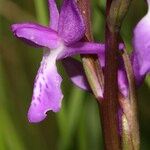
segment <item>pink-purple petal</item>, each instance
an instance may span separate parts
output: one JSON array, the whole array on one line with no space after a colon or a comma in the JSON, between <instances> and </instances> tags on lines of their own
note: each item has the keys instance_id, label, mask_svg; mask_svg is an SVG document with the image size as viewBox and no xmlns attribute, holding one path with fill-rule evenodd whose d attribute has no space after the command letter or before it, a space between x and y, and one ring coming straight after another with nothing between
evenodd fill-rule
<instances>
[{"instance_id":1,"label":"pink-purple petal","mask_svg":"<svg viewBox=\"0 0 150 150\"><path fill-rule=\"evenodd\" d=\"M24 24L16 24L12 25L12 30L14 34L16 37L21 39L31 44L42 47L46 47L50 49L53 49L58 47L60 43L61 40L60 39L55 31L51 29L37 24L26 23Z\"/></svg>"},{"instance_id":2,"label":"pink-purple petal","mask_svg":"<svg viewBox=\"0 0 150 150\"><path fill-rule=\"evenodd\" d=\"M69 77L74 84L84 90L91 91L90 87L89 85L85 74L84 71L82 64L82 63L73 58L69 57L70 58L66 58L62 60L62 63Z\"/></svg>"},{"instance_id":3,"label":"pink-purple petal","mask_svg":"<svg viewBox=\"0 0 150 150\"><path fill-rule=\"evenodd\" d=\"M58 27L59 15L59 13L55 0L48 0L49 8L49 12L50 16L49 14L50 18L50 28L56 31L57 31Z\"/></svg>"},{"instance_id":4,"label":"pink-purple petal","mask_svg":"<svg viewBox=\"0 0 150 150\"><path fill-rule=\"evenodd\" d=\"M15 32L15 30L19 29L20 28L24 28L28 27L29 29L29 27L34 28L36 28L41 25L33 23L31 23L27 22L27 23L13 24L12 27L12 31Z\"/></svg>"},{"instance_id":5,"label":"pink-purple petal","mask_svg":"<svg viewBox=\"0 0 150 150\"><path fill-rule=\"evenodd\" d=\"M47 111L51 110L55 112L57 112L60 110L62 98L63 98L63 95L61 91L61 85L62 79L60 75L58 74L56 66L56 61L57 53L52 54L50 55L48 51L44 56L42 62L35 80L33 95L32 100L28 113L28 118L30 122L34 123L42 121L47 116L46 113Z\"/></svg>"},{"instance_id":6,"label":"pink-purple petal","mask_svg":"<svg viewBox=\"0 0 150 150\"><path fill-rule=\"evenodd\" d=\"M139 85L140 85L144 79L147 73L148 74L150 71L150 9L148 12L141 20L137 25L134 30L133 41L133 47L134 49L131 58L133 67L136 80L138 86Z\"/></svg>"},{"instance_id":7,"label":"pink-purple petal","mask_svg":"<svg viewBox=\"0 0 150 150\"><path fill-rule=\"evenodd\" d=\"M63 38L66 43L69 44L74 43L80 40L84 35L85 31L85 27L83 19L79 11L76 3L75 0L64 0L61 9L59 21L58 27L58 31L59 35Z\"/></svg>"},{"instance_id":8,"label":"pink-purple petal","mask_svg":"<svg viewBox=\"0 0 150 150\"><path fill-rule=\"evenodd\" d=\"M124 69L124 68L120 69L118 71L118 82L119 90L126 98L128 96L129 88L127 78L126 73Z\"/></svg>"},{"instance_id":9,"label":"pink-purple petal","mask_svg":"<svg viewBox=\"0 0 150 150\"><path fill-rule=\"evenodd\" d=\"M66 47L66 48L62 53L61 52L59 56L60 60L62 58L64 58L80 54L97 54L99 55L101 59L105 59L103 58L104 56L105 45L103 44L91 42L78 42L76 43Z\"/></svg>"}]
</instances>

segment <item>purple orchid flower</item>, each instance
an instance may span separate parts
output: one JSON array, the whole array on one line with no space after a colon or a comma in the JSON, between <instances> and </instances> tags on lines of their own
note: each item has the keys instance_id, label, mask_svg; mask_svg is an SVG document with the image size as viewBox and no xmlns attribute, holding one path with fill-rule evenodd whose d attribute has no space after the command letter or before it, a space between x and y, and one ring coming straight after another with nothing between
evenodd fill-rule
<instances>
[{"instance_id":1,"label":"purple orchid flower","mask_svg":"<svg viewBox=\"0 0 150 150\"><path fill-rule=\"evenodd\" d=\"M136 26L134 30L132 43L133 47L133 51L131 54L131 62L134 73L136 83L137 87L139 87L145 79L146 75L150 73L150 0L147 0L148 7L148 11L146 15L142 18ZM125 71L124 64L122 64L122 60L120 59L119 58L120 67L119 65L118 76L118 83L120 92L122 93L124 97L128 97L128 90L129 90L126 72ZM104 69L105 65L105 53L102 51L100 57L101 65ZM123 45L121 43L119 47L120 50L123 49ZM88 87L87 88L88 90ZM102 97L103 99L103 96Z\"/></svg>"},{"instance_id":2,"label":"purple orchid flower","mask_svg":"<svg viewBox=\"0 0 150 150\"><path fill-rule=\"evenodd\" d=\"M133 47L133 50L131 54L131 62L134 73L136 83L137 87L141 87L140 86L143 82L147 74L148 75L150 72L150 0L147 0L148 7L148 11L146 15L139 21L134 30L133 35L132 43ZM120 63L118 71L118 83L120 92L122 93L124 97L128 97L129 87L127 79L127 76L125 71L124 64L122 64L122 60L120 59L119 58L119 63ZM101 66L104 68L105 66L105 54L104 52L100 55ZM120 50L124 48L122 44L120 44L119 47ZM103 96L102 97L103 99Z\"/></svg>"},{"instance_id":3,"label":"purple orchid flower","mask_svg":"<svg viewBox=\"0 0 150 150\"><path fill-rule=\"evenodd\" d=\"M74 0L64 0L61 10L59 15L55 0L49 0L50 19L51 21L50 27L44 27L40 25L28 23L20 24L14 24L12 27L12 31L14 32L15 36L33 45L45 48L43 58L38 73L36 77L31 105L29 109L28 116L30 122L38 122L43 120L46 116L46 112L50 110L56 112L60 110L63 95L61 91L61 84L62 80L61 76L57 73L56 61L61 60L69 76L74 84L85 90L91 90L85 76L83 68L81 63L74 59L70 57L78 54L98 54L102 68L106 67L105 66L105 45L96 43L84 42L80 41L85 33L85 26L82 18L76 4ZM149 62L150 54L150 44L149 40L150 36L150 18L150 12L148 11L147 15L139 22L134 31L133 42L133 48L132 59L131 59L136 80L137 85L140 85L144 79L147 73L150 72L150 60ZM118 72L118 79L119 89L122 94L126 97L128 96L128 83L126 75L123 64L120 64ZM103 94L102 88L100 92L100 97L103 98ZM123 49L122 44L120 44L118 49ZM150 0L148 0L148 5L150 5Z\"/></svg>"},{"instance_id":4,"label":"purple orchid flower","mask_svg":"<svg viewBox=\"0 0 150 150\"><path fill-rule=\"evenodd\" d=\"M146 15L142 18L135 28L134 32L133 41L133 46L134 50L132 54L132 63L135 75L135 76L137 83L138 87L142 83L145 77L150 71L150 0L147 0L148 7L148 11Z\"/></svg>"},{"instance_id":5,"label":"purple orchid flower","mask_svg":"<svg viewBox=\"0 0 150 150\"><path fill-rule=\"evenodd\" d=\"M49 0L50 19L51 23L50 22L50 27L46 27L36 24L30 23L16 24L12 25L12 30L15 36L33 45L45 48L42 61L36 77L34 87L32 100L31 105L28 112L28 118L30 122L39 122L43 120L46 116L46 112L51 110L57 113L60 109L63 96L61 89L61 84L62 80L61 76L57 73L56 61L64 58L63 64L72 80L75 84L84 89L89 88L84 73L81 63L72 58L66 58L78 54L85 54L101 53L101 50L104 51L104 45L102 44L86 42L79 42L83 37L85 33L85 25L82 18L80 13L74 0L64 0L61 8L60 15L56 5L55 0Z\"/></svg>"},{"instance_id":6,"label":"purple orchid flower","mask_svg":"<svg viewBox=\"0 0 150 150\"><path fill-rule=\"evenodd\" d=\"M131 54L131 62L134 73L136 84L137 87L141 87L140 86L143 82L146 76L146 75L150 73L150 0L147 0L148 7L148 11L146 15L139 21L134 30L133 35L132 46L133 44L133 51ZM124 91L121 91L126 98L128 95L128 83L126 74L124 68L124 66L122 66L122 70L120 73L118 81L120 81L117 83L119 83L123 90Z\"/></svg>"},{"instance_id":7,"label":"purple orchid flower","mask_svg":"<svg viewBox=\"0 0 150 150\"><path fill-rule=\"evenodd\" d=\"M133 37L133 41L132 43L133 47L133 51L131 54L131 61L134 73L136 83L137 87L139 87L145 79L146 75L150 73L150 0L147 0L148 7L148 11L146 15L142 18L136 26L134 30ZM125 70L124 65L122 62L121 58L118 59L119 63L118 76L118 80L119 90L123 95L124 97L128 97L128 91L129 87ZM105 66L105 49L101 49L101 54L98 54L98 55L100 59L101 67L104 68ZM120 44L119 47L120 51L121 50L124 48L123 44ZM101 98L103 98L103 92L101 88L100 94L101 92ZM88 85L86 88L83 89L90 90ZM84 81L86 81L85 79Z\"/></svg>"}]
</instances>

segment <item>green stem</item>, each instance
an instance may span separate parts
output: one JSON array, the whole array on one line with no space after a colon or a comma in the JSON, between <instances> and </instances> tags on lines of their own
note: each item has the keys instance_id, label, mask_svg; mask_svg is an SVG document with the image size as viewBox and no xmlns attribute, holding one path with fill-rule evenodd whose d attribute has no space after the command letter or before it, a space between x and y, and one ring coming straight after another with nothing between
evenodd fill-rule
<instances>
[{"instance_id":1,"label":"green stem","mask_svg":"<svg viewBox=\"0 0 150 150\"><path fill-rule=\"evenodd\" d=\"M99 91L101 91L103 89L104 85L104 81L103 72L101 67L99 63L99 61L97 55L83 55L81 56L82 58L83 66L88 80L92 90L97 100L98 101L99 101L100 95ZM91 28L91 19L90 4L89 0L78 0L78 5L84 20L86 26L86 30L85 37L82 39L85 41L93 41L93 38Z\"/></svg>"}]
</instances>

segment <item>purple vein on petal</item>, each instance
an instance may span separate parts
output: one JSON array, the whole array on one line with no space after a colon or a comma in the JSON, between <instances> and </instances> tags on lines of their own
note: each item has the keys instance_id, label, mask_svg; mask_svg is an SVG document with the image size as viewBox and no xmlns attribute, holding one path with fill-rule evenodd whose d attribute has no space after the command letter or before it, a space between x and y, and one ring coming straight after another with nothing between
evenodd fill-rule
<instances>
[{"instance_id":1,"label":"purple vein on petal","mask_svg":"<svg viewBox=\"0 0 150 150\"><path fill-rule=\"evenodd\" d=\"M60 110L62 98L63 98L63 95L61 91L61 85L62 79L60 75L58 74L56 66L56 58L58 54L56 50L49 52L48 50L43 57L40 68L39 68L35 81L34 87L32 100L31 105L29 109L28 116L29 121L34 123L35 122L39 122L43 120L47 116L46 113L47 111L51 110L55 112L57 112Z\"/></svg>"}]
</instances>

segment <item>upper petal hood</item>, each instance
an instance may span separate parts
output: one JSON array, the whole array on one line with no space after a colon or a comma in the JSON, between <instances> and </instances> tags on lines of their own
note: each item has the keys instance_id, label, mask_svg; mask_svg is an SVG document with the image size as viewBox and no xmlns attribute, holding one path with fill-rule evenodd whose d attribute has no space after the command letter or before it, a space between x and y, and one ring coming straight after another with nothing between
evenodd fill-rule
<instances>
[{"instance_id":1,"label":"upper petal hood","mask_svg":"<svg viewBox=\"0 0 150 150\"><path fill-rule=\"evenodd\" d=\"M75 0L64 0L63 3L63 5L61 9L59 21L58 30L59 35L62 37L67 44L75 43L75 42L80 40L84 35L85 31L85 26L81 15L79 11L76 3Z\"/></svg>"},{"instance_id":2,"label":"upper petal hood","mask_svg":"<svg viewBox=\"0 0 150 150\"><path fill-rule=\"evenodd\" d=\"M46 27L36 24L26 23L22 23L24 24L16 24L12 25L12 30L15 36L26 41L27 42L34 45L42 47L46 47L50 49L52 49L57 48L60 44L61 40L60 39L55 31Z\"/></svg>"}]
</instances>

